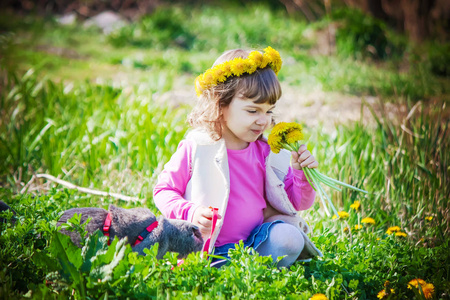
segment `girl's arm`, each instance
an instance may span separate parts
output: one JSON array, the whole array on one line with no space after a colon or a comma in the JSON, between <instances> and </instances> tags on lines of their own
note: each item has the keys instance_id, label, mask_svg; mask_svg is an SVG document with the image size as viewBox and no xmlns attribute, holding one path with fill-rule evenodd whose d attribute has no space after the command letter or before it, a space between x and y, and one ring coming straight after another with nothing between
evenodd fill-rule
<instances>
[{"instance_id":1,"label":"girl's arm","mask_svg":"<svg viewBox=\"0 0 450 300\"><path fill-rule=\"evenodd\" d=\"M288 173L285 178L285 190L287 194L289 199L293 205L296 210L305 210L311 207L314 202L315 197L316 193L307 180L302 170L298 170L290 167Z\"/></svg>"},{"instance_id":2,"label":"girl's arm","mask_svg":"<svg viewBox=\"0 0 450 300\"><path fill-rule=\"evenodd\" d=\"M190 175L191 164L190 159L191 155L192 145L190 141L183 140L180 143L177 150L173 155L168 163L164 166L164 170L159 174L157 183L154 188L153 193L153 198L157 207L165 217L175 219L181 219L189 221L192 221L192 216L197 206L192 202L187 201L183 197L188 182L189 182L191 174Z\"/></svg>"},{"instance_id":3,"label":"girl's arm","mask_svg":"<svg viewBox=\"0 0 450 300\"><path fill-rule=\"evenodd\" d=\"M305 210L311 207L315 198L315 192L307 180L304 173L301 169L304 168L316 168L319 164L307 149L305 145L300 145L298 152L292 152L292 165L285 179L285 189L289 198L293 204L295 209L300 210Z\"/></svg>"}]
</instances>

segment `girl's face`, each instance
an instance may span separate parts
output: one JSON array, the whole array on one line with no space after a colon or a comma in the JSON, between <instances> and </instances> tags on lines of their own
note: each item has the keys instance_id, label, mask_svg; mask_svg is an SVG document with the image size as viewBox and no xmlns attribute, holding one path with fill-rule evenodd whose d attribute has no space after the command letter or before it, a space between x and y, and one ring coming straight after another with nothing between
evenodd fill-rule
<instances>
[{"instance_id":1,"label":"girl's face","mask_svg":"<svg viewBox=\"0 0 450 300\"><path fill-rule=\"evenodd\" d=\"M256 141L261 134L269 127L272 121L272 110L276 107L268 103L254 103L251 99L243 98L241 94L237 94L228 106L222 109L223 116L222 123L222 134L228 149L238 150L245 149L250 142Z\"/></svg>"}]
</instances>

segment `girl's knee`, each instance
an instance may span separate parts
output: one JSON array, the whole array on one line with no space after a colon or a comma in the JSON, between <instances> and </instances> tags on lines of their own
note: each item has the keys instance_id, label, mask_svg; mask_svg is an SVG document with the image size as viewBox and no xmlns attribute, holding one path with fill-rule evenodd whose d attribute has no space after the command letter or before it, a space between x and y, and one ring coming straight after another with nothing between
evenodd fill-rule
<instances>
[{"instance_id":1,"label":"girl's knee","mask_svg":"<svg viewBox=\"0 0 450 300\"><path fill-rule=\"evenodd\" d=\"M303 236L297 228L289 224L282 223L280 224L275 224L269 233L271 242L277 246L281 251L289 255L299 255L303 249L305 242Z\"/></svg>"}]
</instances>

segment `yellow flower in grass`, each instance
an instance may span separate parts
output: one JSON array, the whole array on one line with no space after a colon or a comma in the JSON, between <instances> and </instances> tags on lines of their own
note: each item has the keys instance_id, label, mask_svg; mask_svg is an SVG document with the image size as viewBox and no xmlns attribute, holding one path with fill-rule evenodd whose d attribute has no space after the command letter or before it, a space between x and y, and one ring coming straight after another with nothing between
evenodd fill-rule
<instances>
[{"instance_id":1,"label":"yellow flower in grass","mask_svg":"<svg viewBox=\"0 0 450 300\"><path fill-rule=\"evenodd\" d=\"M424 286L426 283L425 281L419 278L418 278L411 280L408 284L408 289L412 289L413 285L416 288L418 288L418 285Z\"/></svg>"},{"instance_id":2,"label":"yellow flower in grass","mask_svg":"<svg viewBox=\"0 0 450 300\"><path fill-rule=\"evenodd\" d=\"M355 209L353 210L358 211L360 207L360 201L356 200L358 201L354 201L354 203L350 205L350 208Z\"/></svg>"},{"instance_id":3,"label":"yellow flower in grass","mask_svg":"<svg viewBox=\"0 0 450 300\"><path fill-rule=\"evenodd\" d=\"M416 289L419 289L419 284L421 288L426 299L431 299L433 296L435 288L433 284L425 282L424 280L418 278L411 280L408 284L408 289L412 289L413 285Z\"/></svg>"},{"instance_id":4,"label":"yellow flower in grass","mask_svg":"<svg viewBox=\"0 0 450 300\"><path fill-rule=\"evenodd\" d=\"M428 216L424 218L428 221L432 221L433 217L434 216Z\"/></svg>"},{"instance_id":5,"label":"yellow flower in grass","mask_svg":"<svg viewBox=\"0 0 450 300\"><path fill-rule=\"evenodd\" d=\"M385 232L388 234L392 234L392 233L401 231L401 228L398 226L392 226L394 227L389 227L387 231Z\"/></svg>"},{"instance_id":6,"label":"yellow flower in grass","mask_svg":"<svg viewBox=\"0 0 450 300\"><path fill-rule=\"evenodd\" d=\"M339 218L343 219L347 219L349 216L350 215L346 212L344 211L340 211L338 212ZM334 214L332 218L332 219L336 219L337 218Z\"/></svg>"},{"instance_id":7,"label":"yellow flower in grass","mask_svg":"<svg viewBox=\"0 0 450 300\"><path fill-rule=\"evenodd\" d=\"M381 290L377 295L377 298L382 299L387 299L390 294L395 294L395 293L394 289L389 288L390 284L390 283L387 279L384 284L385 289Z\"/></svg>"},{"instance_id":8,"label":"yellow flower in grass","mask_svg":"<svg viewBox=\"0 0 450 300\"><path fill-rule=\"evenodd\" d=\"M384 288L383 290L382 290L377 294L377 298L382 299L387 299L387 297L391 294L395 294L395 291L392 289L390 289L390 293L388 294Z\"/></svg>"},{"instance_id":9,"label":"yellow flower in grass","mask_svg":"<svg viewBox=\"0 0 450 300\"><path fill-rule=\"evenodd\" d=\"M328 300L328 297L327 299L326 295L319 293L314 295L308 300Z\"/></svg>"},{"instance_id":10,"label":"yellow flower in grass","mask_svg":"<svg viewBox=\"0 0 450 300\"><path fill-rule=\"evenodd\" d=\"M363 226L358 224L359 225L355 225L354 228L355 230L359 230L363 228Z\"/></svg>"},{"instance_id":11,"label":"yellow flower in grass","mask_svg":"<svg viewBox=\"0 0 450 300\"><path fill-rule=\"evenodd\" d=\"M430 283L427 283L423 288L422 286L422 290L426 299L431 299L433 296L435 289L434 285Z\"/></svg>"},{"instance_id":12,"label":"yellow flower in grass","mask_svg":"<svg viewBox=\"0 0 450 300\"><path fill-rule=\"evenodd\" d=\"M376 223L374 219L369 217L365 217L367 218L363 218L361 221L361 223L366 224L374 224Z\"/></svg>"},{"instance_id":13,"label":"yellow flower in grass","mask_svg":"<svg viewBox=\"0 0 450 300\"><path fill-rule=\"evenodd\" d=\"M397 232L396 231L395 236L400 237L407 237L407 234L403 232Z\"/></svg>"}]
</instances>

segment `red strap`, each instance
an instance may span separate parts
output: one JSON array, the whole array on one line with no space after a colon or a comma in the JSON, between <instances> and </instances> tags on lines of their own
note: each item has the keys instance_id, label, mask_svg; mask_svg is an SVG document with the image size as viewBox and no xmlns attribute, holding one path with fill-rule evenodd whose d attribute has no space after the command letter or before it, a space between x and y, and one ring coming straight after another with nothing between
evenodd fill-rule
<instances>
[{"instance_id":1,"label":"red strap","mask_svg":"<svg viewBox=\"0 0 450 300\"><path fill-rule=\"evenodd\" d=\"M139 244L144 238L158 226L158 221L155 221L150 225L138 236L136 241L133 246L135 246ZM110 213L108 213L104 223L103 230L103 234L108 237L108 245L110 245L110 232L109 232L112 222L112 218Z\"/></svg>"},{"instance_id":2,"label":"red strap","mask_svg":"<svg viewBox=\"0 0 450 300\"><path fill-rule=\"evenodd\" d=\"M103 234L108 237L108 245L110 245L110 237L109 239L110 234L109 231L111 226L112 220L111 215L112 214L108 213L106 218L105 221L103 228Z\"/></svg>"},{"instance_id":3,"label":"red strap","mask_svg":"<svg viewBox=\"0 0 450 300\"><path fill-rule=\"evenodd\" d=\"M133 246L139 245L138 244L142 241L143 241L145 237L155 229L158 225L159 224L157 220L150 225L138 236L136 241L135 242Z\"/></svg>"},{"instance_id":4,"label":"red strap","mask_svg":"<svg viewBox=\"0 0 450 300\"><path fill-rule=\"evenodd\" d=\"M218 208L211 208L212 212L213 212L212 223L211 232L209 237L205 242L204 246L203 247L203 251L201 252L205 252L209 253L210 244L212 237L213 233L214 233L218 217Z\"/></svg>"}]
</instances>

